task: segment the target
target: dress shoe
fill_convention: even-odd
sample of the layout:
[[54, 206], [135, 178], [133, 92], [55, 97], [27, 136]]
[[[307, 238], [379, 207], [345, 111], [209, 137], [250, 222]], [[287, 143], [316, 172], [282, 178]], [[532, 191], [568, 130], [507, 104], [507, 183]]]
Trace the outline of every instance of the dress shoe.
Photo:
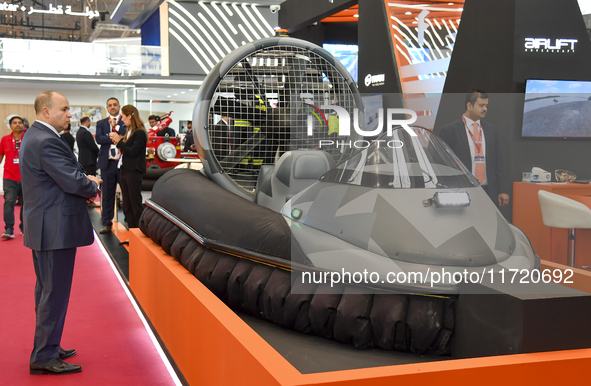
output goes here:
[[98, 232], [101, 234], [106, 234], [111, 233], [111, 231], [112, 227], [110, 226], [105, 226]]
[[62, 349], [60, 348], [59, 354], [59, 358], [63, 360], [71, 357], [75, 356], [77, 353], [75, 349], [66, 349], [68, 350]]
[[54, 375], [69, 374], [78, 372], [82, 371], [82, 366], [73, 364], [67, 363], [62, 360], [58, 358], [42, 365], [30, 365], [30, 374], [35, 375], [49, 374]]

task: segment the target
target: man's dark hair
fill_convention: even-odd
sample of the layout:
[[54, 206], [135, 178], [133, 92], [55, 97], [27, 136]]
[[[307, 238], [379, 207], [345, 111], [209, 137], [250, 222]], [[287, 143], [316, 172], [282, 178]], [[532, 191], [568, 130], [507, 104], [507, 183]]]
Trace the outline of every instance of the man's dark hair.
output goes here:
[[484, 99], [489, 99], [488, 94], [482, 91], [477, 89], [472, 89], [467, 95], [466, 93], [464, 106], [465, 108], [467, 107], [467, 103], [474, 105], [477, 99], [479, 98]]
[[112, 100], [116, 100], [118, 103], [119, 105], [120, 103], [117, 98], [113, 97], [109, 97], [111, 98], [108, 98], [106, 103], [107, 105], [109, 101]]
[[23, 119], [19, 116], [13, 116], [9, 121], [9, 125], [11, 125], [13, 120], [16, 119], [20, 119], [22, 123]]
[[148, 121], [150, 120], [154, 120], [158, 122], [160, 121], [160, 117], [156, 115], [151, 115], [148, 117]]
[[80, 123], [83, 124], [84, 124], [90, 120], [91, 119], [87, 116], [83, 116], [80, 120]]
[[186, 123], [191, 124], [192, 124], [192, 121], [190, 120]]

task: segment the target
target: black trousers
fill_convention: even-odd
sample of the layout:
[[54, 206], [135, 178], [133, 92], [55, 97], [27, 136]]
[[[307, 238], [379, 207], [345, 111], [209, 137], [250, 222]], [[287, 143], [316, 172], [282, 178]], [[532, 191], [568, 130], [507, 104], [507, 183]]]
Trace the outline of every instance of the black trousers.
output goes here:
[[141, 215], [143, 211], [141, 188], [142, 180], [143, 176], [141, 172], [135, 170], [131, 172], [127, 171], [121, 170], [121, 179], [120, 183], [122, 195], [125, 219], [129, 228], [138, 228]]
[[107, 168], [101, 169], [102, 186], [101, 193], [101, 210], [102, 226], [112, 226], [114, 222], [112, 222], [114, 215], [115, 203], [116, 187], [120, 179], [120, 173], [117, 167], [118, 161], [113, 160], [109, 160]]
[[20, 222], [21, 220], [20, 228], [22, 232], [23, 226], [23, 214], [22, 191], [22, 186], [20, 181], [16, 181], [8, 179], [3, 179], [4, 201], [3, 213], [5, 225], [5, 229], [9, 229], [13, 230], [15, 222], [14, 209], [17, 199], [20, 199], [21, 203], [20, 212]]
[[35, 300], [36, 322], [34, 341], [34, 346], [30, 360], [31, 365], [42, 365], [59, 357], [60, 344], [68, 306], [72, 281], [76, 252], [77, 248], [45, 251], [33, 251], [33, 257], [34, 267], [37, 279], [35, 287]]

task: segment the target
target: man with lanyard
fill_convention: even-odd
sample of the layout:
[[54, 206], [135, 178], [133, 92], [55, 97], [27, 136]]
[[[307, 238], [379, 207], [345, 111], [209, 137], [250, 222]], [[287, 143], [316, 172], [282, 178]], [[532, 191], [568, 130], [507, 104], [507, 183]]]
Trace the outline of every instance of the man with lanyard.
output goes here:
[[[18, 197], [22, 201], [22, 193], [21, 178], [19, 160], [20, 147], [24, 132], [24, 127], [22, 118], [15, 115], [10, 118], [9, 123], [12, 133], [5, 136], [0, 140], [0, 164], [6, 155], [4, 170], [3, 182], [4, 198], [4, 214], [5, 230], [1, 237], [3, 240], [14, 239], [14, 226], [15, 222], [14, 213], [14, 208]], [[23, 208], [21, 204], [20, 215], [20, 229], [22, 234], [23, 228], [22, 213]]]
[[466, 95], [465, 102], [466, 110], [461, 119], [453, 122], [441, 128], [438, 134], [446, 142], [456, 155], [478, 180], [483, 188], [497, 206], [507, 206], [510, 200], [509, 193], [510, 183], [508, 179], [509, 172], [507, 166], [508, 164], [499, 140], [497, 127], [481, 120], [486, 116], [489, 99], [487, 94], [479, 90], [474, 90]]
[[96, 136], [96, 140], [101, 146], [98, 155], [97, 167], [101, 170], [102, 185], [101, 202], [101, 214], [103, 227], [98, 233], [105, 234], [110, 233], [113, 225], [112, 221], [114, 216], [116, 189], [120, 177], [119, 173], [118, 164], [121, 154], [120, 150], [115, 146], [109, 136], [109, 133], [116, 132], [120, 135], [125, 135], [127, 129], [121, 118], [119, 101], [115, 98], [108, 98], [107, 105], [108, 117], [97, 122]]

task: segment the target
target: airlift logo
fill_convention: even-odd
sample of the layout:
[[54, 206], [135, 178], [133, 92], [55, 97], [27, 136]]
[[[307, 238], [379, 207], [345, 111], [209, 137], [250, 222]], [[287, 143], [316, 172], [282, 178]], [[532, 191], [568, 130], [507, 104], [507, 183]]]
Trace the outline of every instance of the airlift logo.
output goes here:
[[539, 52], [562, 53], [575, 53], [575, 45], [579, 41], [576, 39], [561, 39], [539, 38], [525, 38], [525, 52]]
[[[413, 110], [398, 108], [386, 108], [386, 128], [388, 137], [392, 137], [394, 128], [402, 127], [410, 136], [415, 137], [418, 136], [409, 125], [413, 124], [417, 120], [417, 115]], [[319, 110], [316, 106], [307, 105], [319, 112], [329, 128], [329, 135], [337, 130], [330, 127], [324, 115], [320, 109], [325, 110], [334, 110], [338, 116], [338, 137], [349, 137], [351, 134], [351, 118], [349, 112], [342, 107], [331, 105], [322, 105]], [[369, 131], [362, 130], [359, 126], [359, 112], [356, 107], [354, 111], [353, 124], [355, 132], [360, 136], [365, 137], [374, 137], [382, 134], [384, 125], [384, 108], [378, 108], [378, 123], [376, 129]], [[336, 145], [337, 148], [344, 147], [363, 149], [368, 147], [373, 143], [367, 140], [346, 141], [342, 138], [339, 140], [319, 140], [319, 148], [327, 147]], [[385, 145], [390, 148], [400, 148], [404, 145], [402, 141], [398, 139], [383, 140], [375, 141], [378, 147]], [[314, 128], [314, 120], [312, 115], [308, 115], [307, 122], [307, 136], [313, 136]], [[405, 116], [408, 118], [400, 118]]]

